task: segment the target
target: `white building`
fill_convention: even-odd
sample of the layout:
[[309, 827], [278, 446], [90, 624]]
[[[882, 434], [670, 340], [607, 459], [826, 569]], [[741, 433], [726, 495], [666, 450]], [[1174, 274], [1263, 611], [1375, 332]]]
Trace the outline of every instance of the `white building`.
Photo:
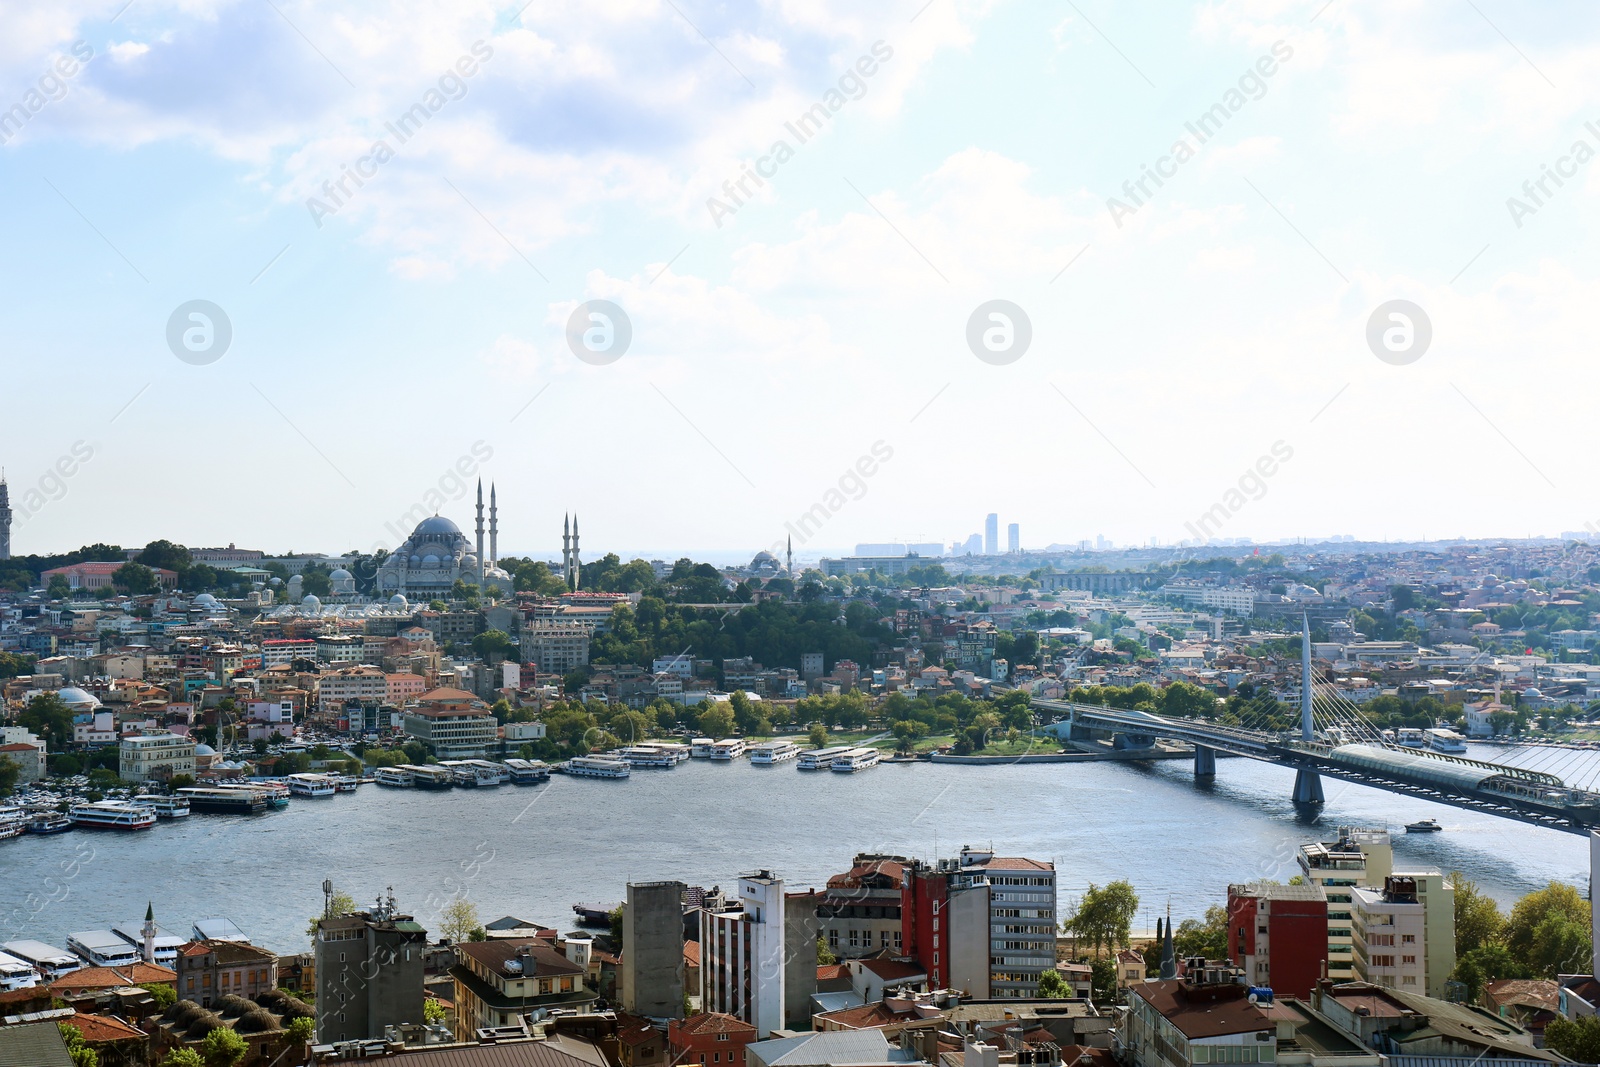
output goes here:
[[195, 759], [196, 747], [192, 738], [163, 731], [147, 730], [141, 734], [125, 737], [120, 741], [119, 758], [119, 777], [128, 782], [165, 781], [178, 774], [193, 774], [196, 766]]
[[701, 985], [702, 1011], [727, 1013], [756, 1026], [760, 1039], [784, 1026], [785, 988], [785, 900], [782, 880], [766, 870], [739, 877], [738, 898], [742, 910], [725, 912], [703, 911], [701, 915]]
[[1442, 999], [1447, 978], [1455, 966], [1453, 890], [1437, 870], [1395, 873], [1383, 880], [1382, 887], [1352, 887], [1350, 912], [1354, 970], [1358, 981]]
[[521, 632], [520, 647], [523, 660], [535, 665], [537, 672], [562, 675], [581, 669], [588, 664], [590, 642], [594, 627], [584, 622], [566, 622], [541, 619], [525, 624]]

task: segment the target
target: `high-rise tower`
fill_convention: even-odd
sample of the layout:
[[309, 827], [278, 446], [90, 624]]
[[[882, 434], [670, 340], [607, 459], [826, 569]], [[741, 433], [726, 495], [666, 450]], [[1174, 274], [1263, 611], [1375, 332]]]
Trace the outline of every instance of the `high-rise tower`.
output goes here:
[[0, 560], [5, 560], [11, 558], [11, 526], [13, 514], [9, 504], [9, 490], [2, 470], [0, 470]]

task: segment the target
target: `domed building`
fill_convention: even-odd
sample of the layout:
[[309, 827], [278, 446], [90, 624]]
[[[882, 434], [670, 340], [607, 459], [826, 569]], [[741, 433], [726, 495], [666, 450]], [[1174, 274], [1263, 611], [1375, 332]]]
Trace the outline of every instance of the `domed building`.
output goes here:
[[493, 485], [491, 489], [489, 521], [490, 544], [487, 559], [484, 555], [484, 505], [481, 482], [478, 487], [476, 546], [451, 519], [438, 515], [425, 518], [415, 528], [409, 538], [384, 560], [377, 574], [376, 587], [379, 594], [395, 594], [414, 600], [445, 599], [458, 580], [479, 586], [486, 592], [511, 593], [513, 588], [511, 576], [497, 565], [497, 506]]
[[336, 599], [353, 599], [357, 594], [356, 580], [349, 570], [340, 567], [330, 573], [331, 595]]
[[71, 686], [58, 690], [57, 695], [66, 706], [74, 712], [87, 712], [101, 708], [101, 703], [95, 696], [80, 688]]

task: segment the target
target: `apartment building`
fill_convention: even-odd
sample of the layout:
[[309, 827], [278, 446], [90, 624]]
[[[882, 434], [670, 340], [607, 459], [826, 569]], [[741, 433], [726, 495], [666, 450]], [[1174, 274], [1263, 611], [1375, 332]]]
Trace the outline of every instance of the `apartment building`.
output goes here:
[[1353, 961], [1358, 981], [1442, 999], [1447, 980], [1456, 963], [1453, 889], [1437, 869], [1400, 872], [1386, 877], [1380, 887], [1352, 887], [1351, 894]]
[[820, 897], [812, 893], [785, 894], [783, 880], [766, 869], [739, 877], [736, 906], [726, 910], [701, 909], [700, 918], [700, 987], [702, 1011], [730, 1015], [754, 1026], [761, 1039], [776, 1029], [809, 1027], [812, 1012], [811, 997], [816, 990], [817, 907]]
[[383, 1037], [386, 1026], [423, 1022], [423, 981], [428, 932], [409, 915], [398, 913], [393, 897], [366, 910], [318, 919], [314, 938], [317, 1040], [326, 1043]]
[[1328, 958], [1328, 908], [1323, 888], [1315, 884], [1283, 885], [1272, 883], [1254, 883], [1228, 886], [1228, 955], [1242, 970], [1247, 984], [1272, 988], [1277, 994], [1308, 998]]
[[1381, 885], [1384, 878], [1393, 873], [1392, 849], [1387, 830], [1340, 827], [1338, 839], [1332, 842], [1313, 842], [1300, 847], [1298, 862], [1307, 881], [1323, 889], [1327, 905], [1328, 939], [1328, 977], [1336, 982], [1357, 981], [1354, 966], [1351, 927], [1351, 888], [1358, 886]]
[[553, 1009], [585, 1009], [598, 995], [585, 984], [593, 942], [583, 938], [567, 939], [565, 954], [543, 938], [502, 938], [456, 944], [457, 964], [449, 969], [454, 986], [456, 1040], [472, 1041], [474, 1030], [518, 1024], [524, 1018], [543, 1019]]
[[278, 988], [277, 957], [271, 952], [243, 942], [228, 940], [201, 940], [184, 944], [178, 951], [174, 964], [178, 997], [208, 1007], [217, 999], [229, 994], [252, 998]]
[[122, 738], [119, 749], [119, 777], [128, 782], [166, 781], [176, 774], [193, 774], [195, 770], [195, 743], [190, 737], [148, 729], [139, 734]]
[[958, 858], [938, 861], [931, 866], [913, 860], [904, 872], [901, 914], [903, 937], [908, 953], [922, 962], [933, 988], [957, 988], [973, 999], [1025, 998], [1035, 996], [1039, 975], [1055, 966], [1056, 902], [1056, 873], [1052, 863], [1016, 857], [999, 857], [982, 850], [964, 847]]
[[336, 717], [348, 701], [355, 701], [363, 705], [375, 705], [383, 703], [388, 698], [388, 682], [383, 670], [369, 666], [350, 666], [320, 673], [317, 679], [317, 705], [319, 714], [325, 718]]
[[539, 673], [564, 675], [588, 666], [589, 648], [593, 627], [584, 623], [538, 619], [524, 624], [520, 637], [520, 649], [523, 661], [534, 664]]
[[842, 959], [875, 955], [887, 950], [898, 956], [903, 953], [903, 932], [901, 923], [902, 885], [905, 865], [911, 863], [906, 857], [858, 853], [849, 872], [830, 877], [818, 908], [818, 917], [823, 936], [830, 950]]

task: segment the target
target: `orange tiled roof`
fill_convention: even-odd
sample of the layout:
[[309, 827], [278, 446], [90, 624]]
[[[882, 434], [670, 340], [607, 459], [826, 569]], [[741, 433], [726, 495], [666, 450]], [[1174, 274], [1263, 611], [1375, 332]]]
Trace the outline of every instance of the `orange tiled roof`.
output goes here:
[[142, 1039], [148, 1036], [136, 1028], [116, 1018], [91, 1014], [78, 1013], [67, 1022], [79, 1030], [86, 1042], [91, 1043], [113, 1042], [131, 1039]]
[[174, 984], [177, 976], [175, 971], [159, 965], [137, 962], [127, 967], [85, 967], [65, 975], [50, 984], [50, 990], [56, 993], [94, 990], [147, 984], [151, 983]]

